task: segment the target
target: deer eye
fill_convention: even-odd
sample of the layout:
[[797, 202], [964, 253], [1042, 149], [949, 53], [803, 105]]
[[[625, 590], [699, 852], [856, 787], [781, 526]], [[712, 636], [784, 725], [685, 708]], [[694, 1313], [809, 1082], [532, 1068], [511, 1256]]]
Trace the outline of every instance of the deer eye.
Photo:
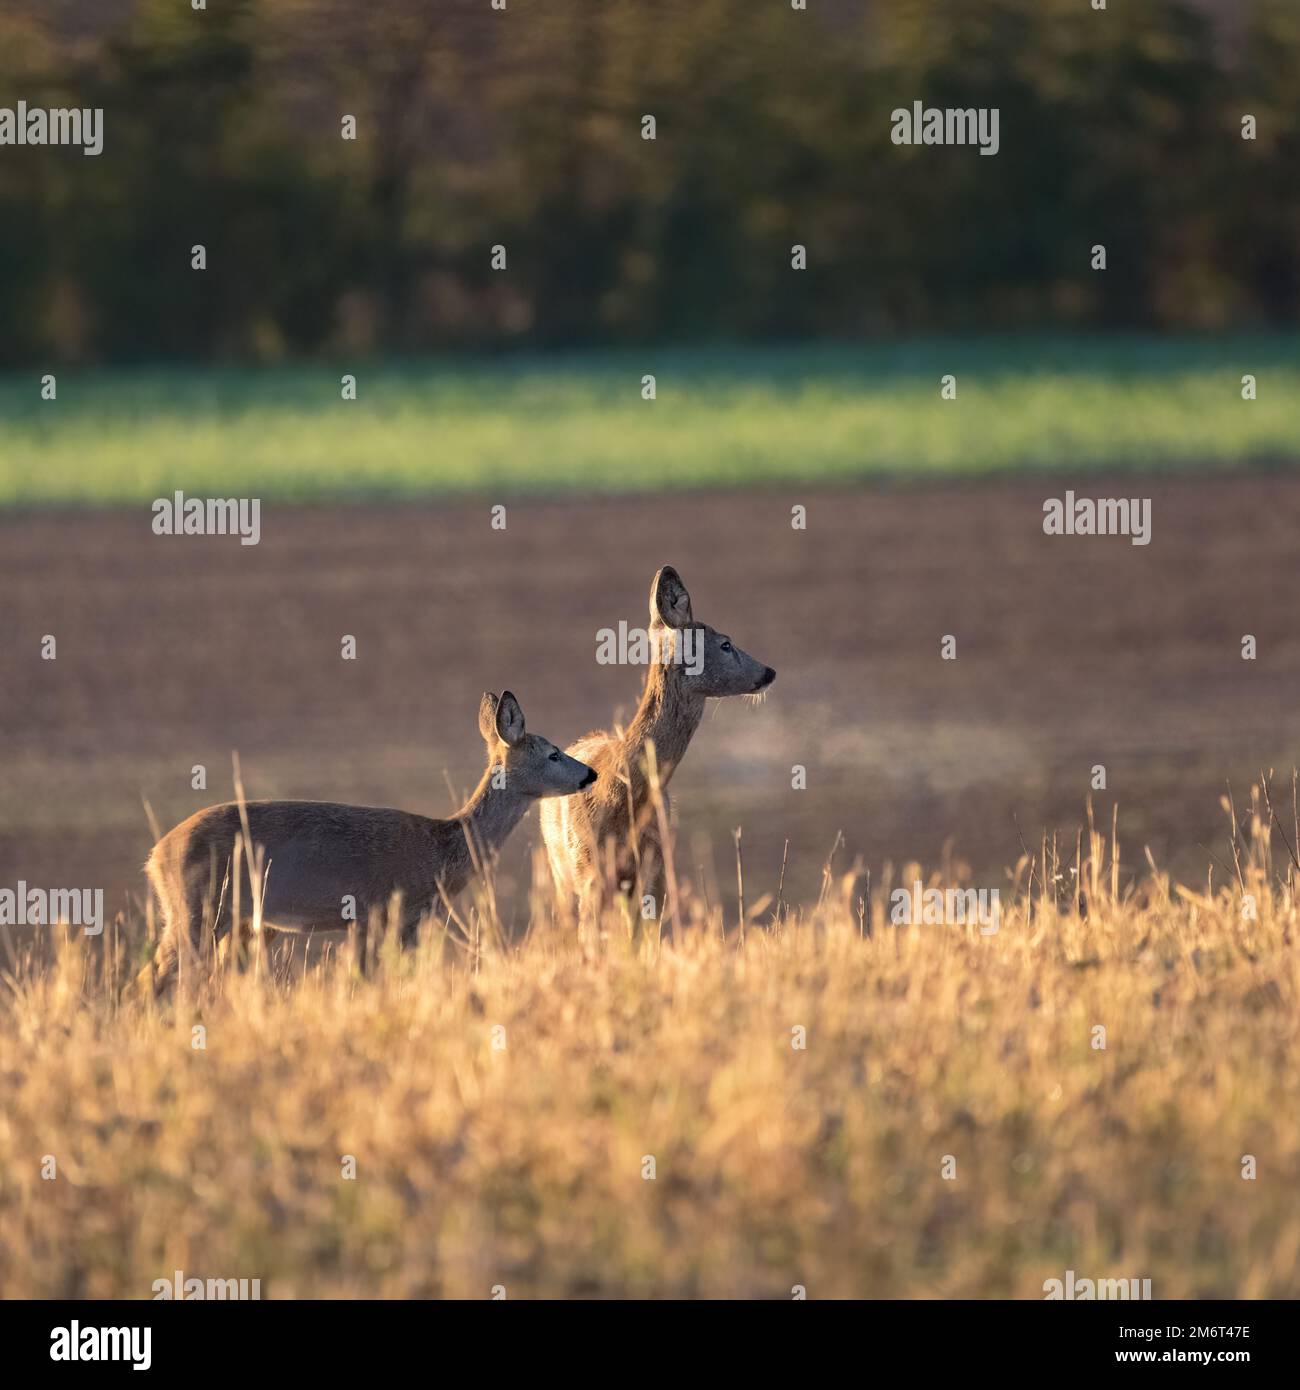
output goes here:
[[558, 762], [561, 756], [559, 750], [557, 749], [551, 752], [549, 756], [549, 760]]
[[733, 648], [731, 642], [728, 640], [724, 640], [721, 644], [721, 650], [724, 652], [731, 652]]

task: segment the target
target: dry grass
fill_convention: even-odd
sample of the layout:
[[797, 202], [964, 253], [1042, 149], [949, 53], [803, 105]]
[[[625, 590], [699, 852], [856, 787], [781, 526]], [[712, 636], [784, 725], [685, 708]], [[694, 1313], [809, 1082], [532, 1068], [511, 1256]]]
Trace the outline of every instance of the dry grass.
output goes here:
[[[1189, 893], [1153, 870], [1124, 894], [1100, 835], [1078, 857], [1088, 905], [1040, 888], [1058, 870], [1050, 854], [1020, 863], [996, 936], [959, 926], [896, 927], [888, 922], [888, 882], [877, 882], [868, 920], [858, 918], [862, 880], [829, 874], [822, 902], [772, 924], [770, 903], [753, 905], [742, 943], [735, 903], [709, 911], [686, 891], [678, 943], [634, 942], [616, 922], [580, 940], [546, 925], [511, 947], [475, 927], [476, 946], [426, 945], [403, 958], [385, 941], [365, 977], [337, 954], [291, 971], [209, 969], [190, 998], [165, 1008], [116, 998], [142, 940], [64, 941], [50, 961], [12, 960], [0, 1013], [0, 1295], [149, 1297], [153, 1281], [172, 1274], [261, 1279], [263, 1297], [322, 1296], [546, 1296], [788, 1296], [801, 1284], [811, 1297], [1039, 1297], [1050, 1276], [1150, 1277], [1156, 1297], [1300, 1295], [1300, 1104], [1295, 885], [1270, 863], [1267, 818], [1256, 804], [1226, 886]], [[1242, 915], [1243, 890], [1256, 895], [1258, 920]], [[1242, 1180], [1245, 1154], [1256, 1156], [1258, 1178]], [[57, 1178], [41, 1178], [43, 1155], [57, 1159]]]

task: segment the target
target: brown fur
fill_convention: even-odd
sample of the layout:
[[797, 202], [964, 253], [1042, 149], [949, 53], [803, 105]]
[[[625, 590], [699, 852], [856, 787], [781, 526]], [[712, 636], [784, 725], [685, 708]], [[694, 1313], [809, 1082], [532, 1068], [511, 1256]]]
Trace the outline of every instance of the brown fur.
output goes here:
[[[488, 767], [472, 796], [452, 819], [439, 820], [397, 810], [308, 801], [259, 801], [244, 803], [252, 844], [264, 851], [265, 889], [261, 916], [266, 927], [300, 930], [339, 929], [349, 925], [343, 914], [345, 896], [355, 900], [355, 922], [366, 923], [373, 909], [386, 914], [394, 894], [401, 895], [403, 943], [413, 940], [420, 919], [460, 892], [478, 867], [487, 864], [536, 798], [570, 795], [596, 778], [591, 768], [562, 753], [544, 737], [527, 734], [517, 700], [507, 691], [501, 698], [485, 693], [480, 709], [480, 728], [488, 748]], [[238, 803], [226, 803], [197, 812], [159, 839], [145, 868], [161, 908], [165, 926], [153, 962], [139, 977], [160, 993], [174, 976], [182, 950], [198, 956], [206, 933], [214, 943], [231, 931], [233, 886], [229, 881], [242, 822]], [[241, 857], [240, 916], [252, 911], [253, 897], [246, 855]]]
[[658, 916], [664, 907], [664, 859], [658, 813], [653, 803], [646, 753], [651, 744], [666, 814], [669, 808], [666, 788], [701, 721], [707, 698], [756, 693], [770, 685], [776, 673], [733, 645], [728, 637], [693, 619], [690, 596], [675, 569], [666, 565], [655, 574], [650, 591], [651, 636], [675, 644], [691, 629], [702, 644], [703, 670], [694, 675], [684, 663], [651, 661], [637, 710], [626, 730], [596, 731], [577, 741], [566, 751], [597, 769], [598, 783], [562, 804], [544, 805], [539, 815], [556, 890], [567, 904], [576, 904], [581, 921], [602, 908], [610, 869], [618, 888], [635, 896], [651, 895]]

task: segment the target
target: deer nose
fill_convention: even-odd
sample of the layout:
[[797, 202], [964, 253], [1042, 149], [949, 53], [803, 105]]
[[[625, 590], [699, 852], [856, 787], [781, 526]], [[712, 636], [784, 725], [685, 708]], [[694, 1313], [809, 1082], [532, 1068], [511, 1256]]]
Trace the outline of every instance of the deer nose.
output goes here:
[[757, 685], [756, 689], [763, 689], [770, 685], [776, 678], [776, 673], [773, 667], [765, 667], [763, 675]]
[[587, 775], [583, 780], [580, 786], [584, 788], [594, 783], [598, 779], [598, 774], [595, 769], [588, 769]]

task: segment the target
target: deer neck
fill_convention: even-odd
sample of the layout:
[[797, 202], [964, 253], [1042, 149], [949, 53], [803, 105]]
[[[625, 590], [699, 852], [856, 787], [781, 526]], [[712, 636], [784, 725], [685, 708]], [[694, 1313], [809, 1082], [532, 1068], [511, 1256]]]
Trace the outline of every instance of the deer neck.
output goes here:
[[504, 779], [505, 786], [494, 784], [493, 767], [488, 767], [474, 792], [453, 819], [461, 831], [454, 852], [455, 863], [445, 878], [447, 883], [457, 882], [457, 891], [477, 868], [496, 854], [528, 809], [529, 799], [511, 789], [508, 778]]
[[660, 785], [666, 785], [680, 762], [703, 716], [706, 697], [697, 692], [680, 663], [654, 661], [650, 664], [640, 704], [623, 740], [628, 772], [638, 799], [647, 788], [643, 760], [646, 744], [653, 742]]

